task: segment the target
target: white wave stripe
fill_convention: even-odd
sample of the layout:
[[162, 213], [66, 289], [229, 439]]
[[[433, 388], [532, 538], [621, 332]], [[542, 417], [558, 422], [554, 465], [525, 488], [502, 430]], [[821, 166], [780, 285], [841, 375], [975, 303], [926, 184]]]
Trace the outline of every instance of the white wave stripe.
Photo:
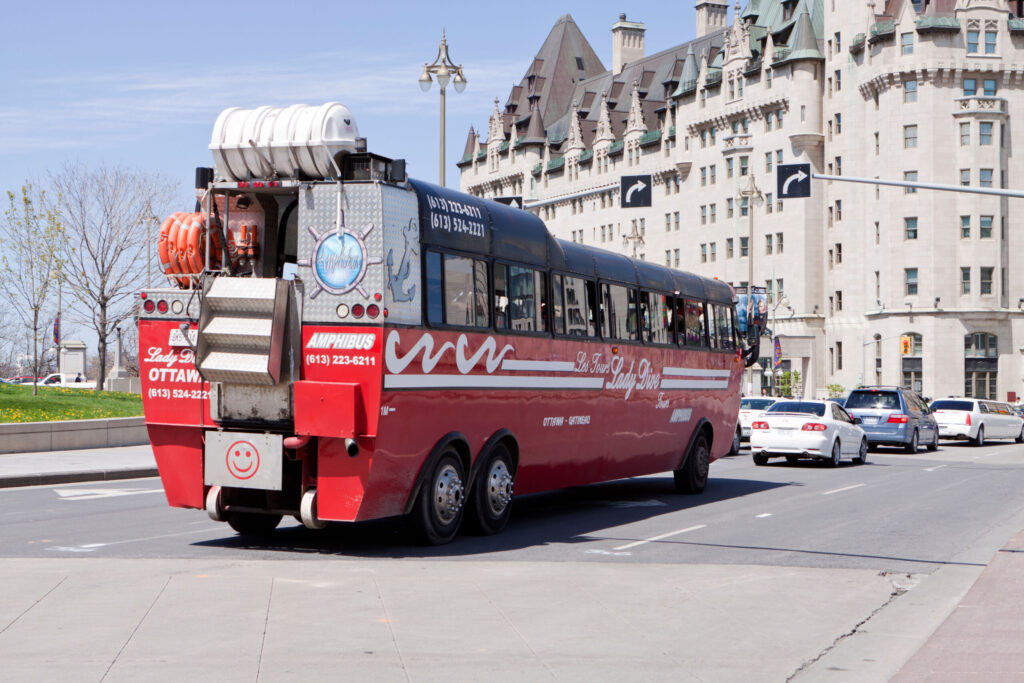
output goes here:
[[662, 371], [663, 376], [705, 377], [712, 378], [728, 378], [731, 374], [731, 370], [717, 370], [690, 368], [685, 368], [665, 367]]
[[408, 353], [400, 357], [397, 350], [400, 342], [400, 334], [395, 330], [391, 330], [386, 341], [384, 353], [386, 366], [390, 372], [400, 373], [410, 365], [422, 351], [421, 365], [423, 373], [430, 373], [448, 350], [454, 349], [456, 366], [460, 373], [467, 374], [474, 369], [480, 359], [486, 355], [485, 367], [488, 373], [492, 373], [500, 366], [505, 355], [510, 351], [514, 351], [514, 347], [507, 345], [498, 353], [495, 339], [489, 336], [476, 352], [467, 357], [466, 352], [468, 341], [466, 335], [460, 335], [456, 345], [446, 341], [434, 354], [434, 341], [431, 334], [425, 332]]
[[384, 377], [384, 389], [552, 389], [575, 390], [601, 390], [604, 386], [604, 379], [600, 377], [553, 377], [531, 376], [473, 375], [401, 375], [389, 374]]
[[704, 379], [662, 379], [660, 386], [661, 389], [727, 389], [729, 385], [727, 379], [720, 380]]
[[501, 367], [502, 371], [539, 371], [562, 372], [573, 372], [575, 369], [575, 363], [571, 361], [545, 361], [513, 360], [509, 359], [503, 361]]

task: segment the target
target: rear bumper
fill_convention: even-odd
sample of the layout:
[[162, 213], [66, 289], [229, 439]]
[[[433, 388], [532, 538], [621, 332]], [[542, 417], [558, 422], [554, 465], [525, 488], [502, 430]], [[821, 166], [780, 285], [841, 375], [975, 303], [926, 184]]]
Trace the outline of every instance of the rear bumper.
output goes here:
[[750, 449], [752, 453], [763, 455], [767, 457], [791, 455], [796, 455], [804, 457], [831, 458], [831, 439], [818, 436], [812, 432], [801, 432], [793, 429], [793, 433], [782, 436], [778, 436], [770, 434], [756, 434], [752, 437]]
[[967, 425], [949, 425], [939, 424], [938, 428], [939, 432], [939, 437], [943, 439], [970, 439], [974, 438], [971, 427]]
[[864, 429], [869, 445], [907, 445], [912, 439], [913, 431], [913, 427], [906, 423], [901, 423], [891, 424], [886, 423], [877, 425], [863, 424], [859, 425]]

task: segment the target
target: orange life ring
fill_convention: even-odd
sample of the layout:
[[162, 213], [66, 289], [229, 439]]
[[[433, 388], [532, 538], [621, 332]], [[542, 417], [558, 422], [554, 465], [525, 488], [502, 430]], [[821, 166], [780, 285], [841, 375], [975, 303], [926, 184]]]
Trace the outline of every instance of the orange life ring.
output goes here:
[[160, 261], [160, 266], [164, 273], [170, 273], [171, 263], [168, 251], [169, 247], [168, 237], [170, 228], [176, 218], [173, 214], [166, 218], [162, 224], [159, 232], [158, 241], [158, 257]]
[[170, 224], [168, 228], [166, 240], [167, 258], [167, 267], [165, 271], [168, 274], [177, 274], [181, 272], [179, 266], [177, 254], [178, 234], [181, 227], [181, 219], [184, 214], [180, 213], [173, 214], [170, 218]]

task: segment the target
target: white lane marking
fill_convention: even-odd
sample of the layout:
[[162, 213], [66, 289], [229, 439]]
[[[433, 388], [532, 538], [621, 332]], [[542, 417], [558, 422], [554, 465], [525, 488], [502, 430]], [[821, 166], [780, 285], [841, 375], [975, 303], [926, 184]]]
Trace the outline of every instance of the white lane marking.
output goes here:
[[648, 543], [664, 539], [673, 536], [704, 528], [708, 525], [701, 524], [684, 529], [666, 533], [642, 540], [616, 547], [612, 550], [619, 551], [626, 550]]
[[613, 507], [620, 508], [653, 507], [658, 507], [668, 505], [660, 500], [652, 499], [651, 500], [641, 501], [597, 501], [597, 504]]
[[773, 513], [763, 513], [755, 516], [758, 518], [764, 518], [771, 517]]
[[164, 493], [164, 488], [157, 488], [155, 489], [53, 489], [62, 500], [85, 500], [155, 493]]
[[862, 483], [842, 488], [829, 491], [822, 494], [823, 495], [830, 495], [835, 493], [842, 492], [846, 491], [865, 486], [866, 485]]
[[598, 549], [589, 549], [584, 552], [587, 554], [595, 554], [613, 556], [630, 556], [633, 554], [629, 552], [615, 552]]
[[931, 472], [935, 471], [942, 468], [946, 467], [948, 465], [940, 465], [933, 467], [929, 468], [925, 468], [924, 471]]
[[989, 453], [987, 454], [973, 456], [972, 460], [977, 460], [983, 458], [991, 457], [997, 453]]
[[108, 543], [96, 543], [84, 544], [76, 546], [52, 546], [47, 549], [53, 551], [74, 552], [92, 552], [97, 549], [103, 547], [122, 544], [147, 541], [198, 533], [208, 533], [217, 529], [204, 528], [189, 531], [146, 537], [107, 542]]

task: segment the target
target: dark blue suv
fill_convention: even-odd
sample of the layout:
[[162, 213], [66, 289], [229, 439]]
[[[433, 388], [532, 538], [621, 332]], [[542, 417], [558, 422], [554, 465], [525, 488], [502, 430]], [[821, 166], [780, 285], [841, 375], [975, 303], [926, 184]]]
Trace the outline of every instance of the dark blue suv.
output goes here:
[[844, 406], [849, 415], [860, 418], [861, 425], [867, 436], [869, 446], [873, 451], [878, 445], [901, 446], [909, 453], [916, 453], [920, 444], [924, 444], [930, 452], [937, 449], [939, 436], [937, 423], [929, 408], [916, 392], [900, 387], [863, 387], [851, 391]]

